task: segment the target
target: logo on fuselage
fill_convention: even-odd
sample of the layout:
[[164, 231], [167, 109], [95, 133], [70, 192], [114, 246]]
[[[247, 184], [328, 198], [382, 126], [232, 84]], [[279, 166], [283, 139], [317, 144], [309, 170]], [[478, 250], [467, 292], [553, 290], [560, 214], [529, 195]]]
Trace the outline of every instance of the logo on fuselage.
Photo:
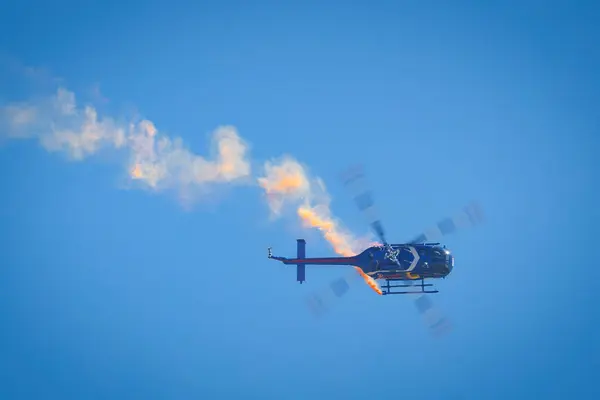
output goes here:
[[399, 263], [398, 256], [400, 253], [400, 249], [394, 249], [391, 245], [387, 244], [389, 245], [381, 245], [377, 246], [380, 250], [384, 251], [384, 259], [388, 259], [394, 263], [397, 264]]
[[395, 263], [398, 263], [398, 258], [397, 258], [400, 252], [399, 248], [394, 250], [390, 245], [389, 248], [386, 249], [386, 252], [384, 258], [387, 259], [388, 259]]
[[[420, 259], [420, 257], [415, 247], [411, 246], [404, 246], [403, 248], [399, 247], [395, 249], [390, 245], [386, 246], [384, 245], [380, 245], [379, 248], [385, 251], [384, 259], [388, 259], [397, 265], [402, 263], [398, 260], [398, 256], [403, 249], [411, 253], [413, 259], [407, 269], [402, 272], [411, 272], [417, 265]], [[403, 262], [408, 262], [408, 261], [403, 258]]]

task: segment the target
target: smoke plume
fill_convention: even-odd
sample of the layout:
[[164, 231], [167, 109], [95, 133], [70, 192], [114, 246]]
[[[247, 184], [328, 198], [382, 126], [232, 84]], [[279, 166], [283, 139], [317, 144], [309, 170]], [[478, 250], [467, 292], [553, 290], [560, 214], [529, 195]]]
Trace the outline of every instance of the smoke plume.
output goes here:
[[78, 106], [74, 92], [61, 88], [53, 96], [28, 102], [8, 104], [0, 109], [0, 125], [4, 134], [13, 139], [36, 139], [47, 151], [64, 153], [72, 160], [80, 161], [105, 149], [122, 150], [126, 152], [127, 168], [130, 177], [155, 190], [174, 189], [184, 190], [193, 187], [200, 187], [212, 183], [231, 183], [251, 175], [251, 169], [247, 154], [248, 147], [234, 127], [224, 126], [217, 128], [212, 135], [212, 155], [210, 159], [195, 154], [186, 148], [181, 138], [174, 138], [161, 134], [152, 121], [146, 120], [125, 124], [108, 117], [100, 117], [96, 109], [90, 105]]
[[132, 182], [138, 182], [144, 187], [155, 191], [172, 190], [184, 193], [210, 185], [243, 183], [252, 178], [264, 192], [272, 218], [279, 218], [285, 213], [294, 212], [304, 227], [318, 229], [337, 254], [347, 256], [355, 254], [371, 244], [371, 240], [357, 238], [336, 219], [330, 209], [330, 198], [322, 179], [310, 177], [307, 168], [289, 155], [264, 162], [262, 170], [253, 178], [249, 156], [249, 147], [233, 126], [220, 126], [213, 132], [209, 158], [189, 151], [181, 138], [163, 135], [151, 120], [124, 123], [108, 116], [101, 116], [92, 105], [79, 105], [73, 92], [60, 87], [54, 95], [25, 102], [6, 104], [0, 108], [0, 134], [12, 139], [34, 139], [49, 152], [63, 153], [72, 160], [81, 161], [101, 151], [113, 150], [124, 153], [124, 166]]

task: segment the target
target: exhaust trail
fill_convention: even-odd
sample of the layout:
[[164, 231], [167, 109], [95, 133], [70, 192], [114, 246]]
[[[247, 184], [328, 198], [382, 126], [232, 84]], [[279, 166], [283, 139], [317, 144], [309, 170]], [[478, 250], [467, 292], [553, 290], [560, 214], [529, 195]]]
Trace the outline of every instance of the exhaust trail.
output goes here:
[[74, 92], [59, 87], [55, 94], [46, 98], [39, 98], [26, 102], [12, 103], [0, 108], [0, 134], [11, 139], [36, 139], [46, 151], [65, 154], [70, 160], [81, 161], [102, 151], [117, 150], [125, 153], [125, 162], [129, 177], [147, 188], [158, 191], [174, 189], [187, 194], [191, 191], [212, 183], [232, 183], [250, 176], [251, 170], [247, 144], [232, 126], [219, 126], [212, 134], [212, 153], [209, 159], [196, 154], [186, 148], [181, 138], [172, 138], [161, 133], [152, 121], [142, 120], [138, 122], [122, 123], [110, 117], [101, 117], [92, 105], [78, 106]]
[[[152, 121], [145, 119], [128, 123], [108, 116], [102, 116], [93, 105], [78, 103], [74, 92], [61, 87], [51, 96], [31, 98], [27, 101], [0, 105], [0, 137], [16, 140], [37, 140], [41, 146], [49, 152], [63, 154], [72, 161], [82, 161], [104, 151], [116, 151], [124, 155], [124, 167], [131, 182], [142, 188], [158, 192], [172, 190], [186, 203], [197, 195], [206, 195], [209, 186], [220, 184], [249, 184], [255, 181], [264, 192], [272, 218], [278, 218], [285, 214], [295, 214], [305, 228], [317, 229], [338, 255], [350, 256], [373, 244], [373, 239], [356, 237], [335, 218], [330, 207], [330, 197], [323, 181], [319, 177], [311, 178], [305, 167], [291, 156], [287, 155], [265, 162], [258, 177], [253, 177], [248, 144], [233, 126], [220, 126], [212, 132], [209, 157], [196, 154], [186, 147], [182, 139], [163, 134]], [[381, 294], [376, 282], [359, 268], [354, 267], [372, 289]]]

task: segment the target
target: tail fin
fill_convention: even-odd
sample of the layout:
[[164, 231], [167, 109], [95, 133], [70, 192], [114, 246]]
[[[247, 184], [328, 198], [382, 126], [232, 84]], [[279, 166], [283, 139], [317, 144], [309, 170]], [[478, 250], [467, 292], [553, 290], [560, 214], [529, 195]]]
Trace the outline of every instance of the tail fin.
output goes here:
[[[305, 253], [306, 241], [303, 239], [297, 239], [297, 257], [298, 259], [302, 259], [306, 258], [306, 251]], [[301, 285], [305, 280], [305, 264], [297, 264], [297, 280]]]

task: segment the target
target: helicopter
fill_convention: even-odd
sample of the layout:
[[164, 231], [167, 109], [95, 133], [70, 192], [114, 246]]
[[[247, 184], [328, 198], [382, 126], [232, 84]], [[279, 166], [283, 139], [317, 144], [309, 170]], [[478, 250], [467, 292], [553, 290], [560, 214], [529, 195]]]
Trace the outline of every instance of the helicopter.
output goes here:
[[[377, 280], [386, 280], [386, 285], [382, 287], [384, 295], [399, 294], [438, 293], [438, 290], [424, 290], [433, 284], [425, 283], [425, 278], [444, 278], [451, 272], [454, 265], [454, 258], [449, 250], [438, 243], [410, 244], [389, 244], [385, 242], [381, 245], [376, 245], [368, 248], [359, 254], [350, 257], [305, 258], [306, 241], [302, 239], [297, 239], [297, 258], [289, 258], [273, 256], [271, 247], [268, 251], [268, 258], [280, 261], [287, 265], [296, 265], [297, 281], [302, 284], [305, 280], [305, 271], [306, 265], [346, 265], [360, 268], [365, 274]], [[409, 286], [403, 284], [397, 285], [392, 283], [399, 281], [411, 280], [420, 279], [420, 291], [397, 291], [396, 288], [404, 288]]]
[[[453, 217], [443, 219], [434, 227], [405, 243], [391, 244], [387, 242], [381, 221], [376, 215], [371, 191], [367, 189], [354, 196], [356, 204], [361, 212], [371, 216], [370, 226], [381, 242], [355, 255], [348, 257], [330, 257], [306, 258], [306, 240], [297, 238], [297, 252], [295, 258], [273, 256], [272, 248], [268, 247], [268, 258], [282, 262], [283, 264], [296, 266], [296, 279], [301, 285], [306, 279], [306, 265], [333, 266], [347, 265], [360, 268], [363, 273], [375, 280], [382, 280], [386, 283], [380, 287], [382, 295], [439, 293], [439, 291], [432, 288], [433, 283], [425, 283], [425, 279], [445, 279], [454, 269], [454, 256], [446, 246], [429, 240], [455, 232], [457, 228], [480, 223], [484, 219], [481, 210], [477, 203], [470, 203], [458, 214]], [[366, 181], [362, 167], [355, 167], [345, 174], [344, 182], [346, 186], [363, 188]], [[407, 288], [415, 288], [416, 281], [421, 281], [418, 285], [419, 290], [407, 290]]]

